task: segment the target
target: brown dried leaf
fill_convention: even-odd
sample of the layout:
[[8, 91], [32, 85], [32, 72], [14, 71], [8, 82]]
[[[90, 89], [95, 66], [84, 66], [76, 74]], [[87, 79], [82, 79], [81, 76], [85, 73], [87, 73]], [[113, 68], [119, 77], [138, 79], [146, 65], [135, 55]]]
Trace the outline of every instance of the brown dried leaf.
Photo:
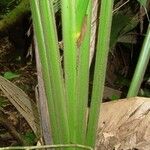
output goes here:
[[36, 105], [25, 93], [25, 92], [15, 85], [6, 79], [1, 76], [0, 77], [0, 90], [2, 90], [5, 95], [9, 100], [16, 108], [20, 113], [26, 120], [29, 124], [36, 135], [39, 136], [40, 134], [40, 128], [39, 117]]
[[99, 150], [130, 150], [134, 149], [143, 150], [150, 150], [150, 140], [149, 142], [150, 134], [150, 125], [149, 127], [150, 121], [150, 98], [136, 97], [135, 98], [125, 99], [106, 103], [102, 104], [101, 109], [98, 128], [97, 132], [97, 136], [96, 149]]

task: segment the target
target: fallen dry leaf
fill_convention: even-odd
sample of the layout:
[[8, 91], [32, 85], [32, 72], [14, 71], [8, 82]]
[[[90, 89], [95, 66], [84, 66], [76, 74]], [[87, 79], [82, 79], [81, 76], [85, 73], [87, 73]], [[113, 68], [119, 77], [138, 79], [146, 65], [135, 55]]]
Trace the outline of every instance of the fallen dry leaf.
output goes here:
[[15, 107], [26, 120], [34, 132], [37, 136], [38, 138], [40, 135], [40, 130], [39, 117], [37, 107], [35, 103], [31, 100], [30, 99], [26, 93], [14, 84], [1, 76], [0, 77], [0, 90], [2, 90], [5, 95], [8, 99]]
[[101, 109], [98, 128], [97, 133], [96, 149], [99, 150], [150, 150], [150, 125], [149, 127], [150, 121], [150, 98], [136, 97], [132, 98], [115, 101], [102, 104]]

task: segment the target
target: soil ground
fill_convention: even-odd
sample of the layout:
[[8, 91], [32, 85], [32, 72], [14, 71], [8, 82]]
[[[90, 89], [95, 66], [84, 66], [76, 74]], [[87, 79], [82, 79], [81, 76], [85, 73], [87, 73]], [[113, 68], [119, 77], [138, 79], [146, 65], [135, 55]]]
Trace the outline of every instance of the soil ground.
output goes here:
[[[36, 68], [35, 64], [29, 62], [26, 64], [22, 64], [21, 60], [19, 61], [15, 55], [16, 51], [15, 52], [15, 47], [10, 43], [8, 37], [4, 37], [0, 39], [0, 75], [2, 75], [2, 76], [7, 72], [15, 73], [19, 76], [10, 80], [10, 81], [22, 89], [31, 99], [35, 101], [35, 86], [37, 85]], [[26, 121], [19, 113], [15, 108], [8, 100], [2, 92], [1, 90], [0, 92], [0, 102], [1, 100], [0, 111], [4, 114], [6, 118], [5, 122], [0, 122], [0, 146], [3, 147], [1, 146], [19, 145], [19, 141], [15, 139], [16, 138], [12, 136], [11, 131], [8, 131], [7, 126], [8, 123], [11, 124], [20, 135], [20, 136], [26, 140], [30, 140], [30, 138], [34, 141], [32, 138], [33, 134], [32, 131]], [[30, 143], [29, 143], [27, 144], [32, 144]]]

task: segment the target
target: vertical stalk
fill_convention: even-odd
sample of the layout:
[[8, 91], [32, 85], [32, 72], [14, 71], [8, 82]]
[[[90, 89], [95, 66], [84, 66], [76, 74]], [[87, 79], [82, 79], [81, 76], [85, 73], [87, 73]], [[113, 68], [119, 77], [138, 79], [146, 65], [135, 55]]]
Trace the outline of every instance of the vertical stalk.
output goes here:
[[77, 110], [78, 114], [77, 119], [76, 125], [77, 123], [77, 142], [80, 144], [84, 144], [85, 140], [86, 130], [86, 113], [88, 101], [88, 93], [89, 75], [89, 54], [90, 44], [91, 26], [91, 19], [92, 5], [92, 1], [90, 0], [87, 12], [86, 12], [84, 17], [83, 20], [82, 28], [85, 28], [81, 30], [83, 37], [80, 42], [81, 45], [79, 45], [78, 50], [78, 62], [77, 87]]
[[54, 104], [52, 95], [51, 86], [49, 71], [49, 68], [46, 55], [46, 50], [44, 40], [43, 31], [41, 23], [41, 19], [39, 9], [38, 1], [36, 0], [30, 0], [30, 2], [32, 14], [34, 29], [37, 39], [38, 46], [40, 58], [41, 63], [42, 67], [42, 71], [44, 83], [46, 94], [48, 100], [47, 104], [48, 103], [49, 114], [50, 118], [52, 131], [52, 135], [54, 143], [60, 143], [59, 135], [57, 129], [58, 129], [58, 125], [56, 121], [56, 114], [54, 110]]
[[52, 2], [48, 0], [40, 0], [39, 3], [41, 13], [42, 23], [44, 35], [44, 42], [45, 42], [47, 58], [49, 67], [49, 71], [52, 89], [52, 94], [54, 101], [54, 106], [56, 114], [56, 118], [58, 125], [58, 132], [60, 137], [61, 143], [68, 143], [69, 141], [69, 137], [68, 122], [67, 117], [66, 104], [64, 92], [64, 84], [61, 69], [60, 58], [58, 45], [57, 34], [56, 28], [55, 21], [53, 6]]
[[149, 24], [147, 31], [146, 37], [145, 37], [143, 45], [141, 51], [137, 65], [134, 73], [133, 78], [131, 82], [131, 84], [128, 92], [127, 97], [130, 97], [137, 96], [139, 89], [141, 85], [141, 83], [143, 79], [150, 57], [150, 26]]
[[66, 95], [68, 115], [69, 130], [70, 136], [70, 142], [72, 143], [76, 143], [76, 115], [77, 111], [76, 106], [77, 108], [76, 102], [77, 98], [76, 89], [76, 82], [77, 70], [76, 72], [77, 67], [76, 58], [77, 54], [76, 43], [76, 31], [75, 12], [75, 0], [61, 0], [62, 21], [63, 36], [64, 48], [64, 61], [65, 79], [65, 85]]
[[81, 31], [81, 27], [83, 23], [86, 12], [87, 14], [87, 9], [90, 1], [90, 4], [92, 0], [76, 0], [76, 29], [77, 33], [80, 33]]
[[89, 120], [87, 130], [86, 144], [90, 146], [94, 147], [95, 143], [97, 126], [98, 122], [100, 108], [100, 104], [102, 100], [104, 85], [106, 71], [107, 59], [109, 48], [110, 33], [111, 29], [112, 15], [113, 4], [113, 0], [101, 0], [100, 20], [100, 22], [98, 32], [98, 40], [96, 54], [96, 61], [95, 66], [94, 77], [92, 93], [92, 97], [91, 104], [89, 112]]

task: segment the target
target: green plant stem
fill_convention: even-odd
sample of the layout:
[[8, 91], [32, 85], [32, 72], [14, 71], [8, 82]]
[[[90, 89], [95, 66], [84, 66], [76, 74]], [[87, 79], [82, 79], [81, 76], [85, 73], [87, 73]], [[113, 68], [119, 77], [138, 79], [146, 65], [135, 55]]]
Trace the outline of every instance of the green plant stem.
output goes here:
[[30, 2], [32, 13], [33, 23], [36, 36], [38, 45], [39, 52], [41, 64], [42, 66], [42, 71], [44, 83], [46, 94], [48, 101], [47, 100], [49, 113], [51, 123], [52, 133], [51, 132], [53, 139], [54, 143], [60, 143], [60, 140], [58, 132], [58, 125], [56, 119], [56, 114], [54, 110], [54, 105], [51, 88], [51, 83], [50, 79], [49, 68], [47, 59], [46, 54], [46, 50], [44, 40], [43, 31], [41, 23], [41, 19], [39, 9], [39, 5], [37, 0], [30, 0]]
[[62, 21], [63, 36], [64, 48], [64, 61], [65, 79], [65, 84], [66, 96], [67, 104], [69, 129], [70, 137], [70, 142], [72, 143], [76, 143], [76, 119], [77, 107], [76, 102], [77, 98], [76, 89], [76, 82], [77, 70], [76, 72], [77, 67], [77, 63], [76, 56], [77, 58], [76, 39], [76, 31], [75, 12], [75, 0], [63, 0], [61, 1]]
[[92, 147], [94, 147], [95, 144], [96, 134], [98, 122], [100, 108], [100, 104], [102, 100], [104, 85], [106, 70], [107, 60], [109, 48], [110, 33], [111, 29], [112, 18], [113, 0], [101, 0], [100, 20], [100, 22], [98, 32], [98, 40], [96, 52], [96, 59], [95, 66], [94, 77], [92, 93], [92, 97], [91, 104], [89, 112], [89, 120], [87, 130], [86, 144]]
[[127, 97], [132, 97], [137, 96], [138, 93], [141, 85], [141, 83], [143, 80], [144, 75], [150, 58], [150, 26], [149, 24], [147, 31], [146, 37], [145, 37], [143, 45], [141, 51], [137, 65], [132, 79], [130, 87], [128, 92]]
[[91, 0], [77, 0], [76, 3], [76, 7], [77, 5], [76, 10], [76, 29], [77, 33], [80, 33], [81, 31], [81, 27], [84, 20], [84, 18], [88, 8], [89, 2], [91, 2]]
[[86, 133], [86, 115], [88, 100], [88, 93], [89, 75], [89, 57], [90, 41], [91, 27], [92, 1], [90, 1], [88, 9], [85, 15], [86, 19], [84, 25], [85, 30], [82, 30], [85, 32], [84, 35], [83, 40], [80, 47], [78, 47], [78, 66], [77, 83], [77, 113], [78, 111], [77, 118], [77, 123], [76, 121], [77, 127], [77, 142], [84, 145]]
[[8, 147], [0, 148], [0, 150], [31, 150], [35, 149], [33, 150], [38, 149], [46, 149], [46, 148], [50, 149], [54, 149], [55, 147], [55, 149], [64, 148], [68, 149], [69, 148], [78, 148], [84, 150], [82, 149], [89, 150], [93, 150], [93, 148], [90, 148], [92, 147], [76, 144], [59, 144], [55, 145], [50, 145], [36, 146], [25, 146], [19, 147], [21, 146], [12, 147]]
[[56, 114], [56, 118], [58, 125], [58, 133], [60, 137], [61, 143], [68, 143], [69, 141], [69, 136], [68, 123], [67, 116], [66, 105], [64, 89], [64, 83], [61, 70], [60, 58], [58, 44], [57, 34], [55, 22], [54, 12], [53, 8], [53, 4], [51, 1], [47, 0], [41, 0], [43, 1], [39, 1], [39, 4], [41, 13], [42, 23], [44, 34], [44, 42], [45, 42], [47, 58], [49, 67], [49, 71], [52, 89], [51, 88], [52, 92], [54, 101], [54, 105]]

